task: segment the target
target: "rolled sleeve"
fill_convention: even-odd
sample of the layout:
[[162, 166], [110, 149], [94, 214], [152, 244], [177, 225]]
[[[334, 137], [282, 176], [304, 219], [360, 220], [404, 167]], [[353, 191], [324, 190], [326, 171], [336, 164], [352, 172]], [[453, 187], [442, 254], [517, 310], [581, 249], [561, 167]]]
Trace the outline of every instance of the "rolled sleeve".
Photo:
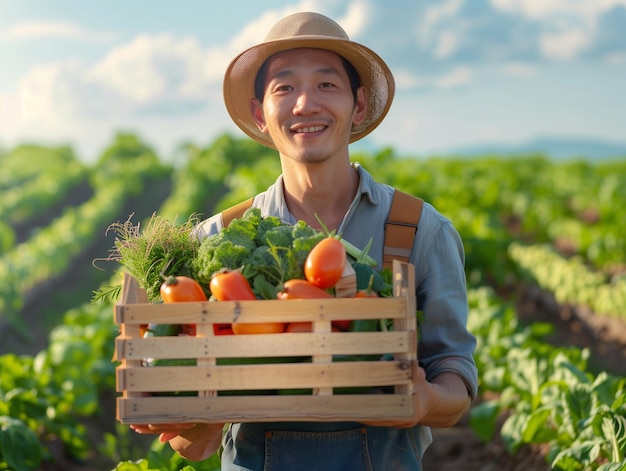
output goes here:
[[464, 263], [464, 251], [460, 236], [450, 221], [428, 206], [428, 210], [423, 213], [418, 232], [418, 242], [415, 253], [417, 308], [422, 311], [418, 317], [418, 359], [426, 371], [427, 379], [431, 380], [442, 373], [449, 372], [459, 375], [467, 386], [468, 393], [472, 400], [476, 398], [478, 386], [477, 371], [473, 355], [476, 345], [476, 338], [467, 330], [468, 307]]

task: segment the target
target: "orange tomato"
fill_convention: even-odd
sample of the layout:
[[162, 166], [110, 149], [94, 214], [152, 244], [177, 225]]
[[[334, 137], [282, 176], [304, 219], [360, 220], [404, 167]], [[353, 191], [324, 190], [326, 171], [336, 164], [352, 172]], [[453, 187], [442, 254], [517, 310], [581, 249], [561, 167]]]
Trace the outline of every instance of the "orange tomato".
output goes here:
[[[312, 322], [292, 322], [287, 325], [286, 332], [298, 333], [303, 332], [313, 332]], [[342, 331], [341, 329], [337, 328], [333, 321], [331, 330], [334, 332]]]
[[[293, 279], [285, 282], [283, 288], [277, 295], [277, 299], [282, 300], [307, 299], [332, 298], [333, 296], [326, 291], [315, 286], [306, 280], [298, 279]], [[296, 322], [288, 325], [287, 332], [297, 331], [301, 332], [304, 331], [311, 332], [311, 322]], [[343, 321], [332, 321], [333, 328], [340, 331], [348, 331], [351, 321]], [[308, 324], [308, 330], [305, 330], [307, 326]]]
[[305, 299], [330, 298], [333, 296], [326, 291], [314, 285], [306, 280], [300, 279], [292, 279], [285, 282], [281, 291], [277, 295], [277, 299], [282, 300]]
[[208, 299], [207, 298], [200, 284], [191, 278], [184, 276], [170, 276], [161, 284], [160, 293], [164, 303], [188, 302], [205, 301]]
[[312, 332], [312, 322], [292, 322], [287, 325], [286, 332]]
[[[256, 300], [256, 297], [249, 283], [243, 274], [237, 270], [223, 270], [212, 276], [210, 283], [210, 289], [212, 294], [219, 301]], [[286, 326], [285, 323], [234, 323], [230, 325], [234, 334], [250, 334], [273, 333], [284, 332]], [[225, 328], [225, 325], [217, 324], [214, 327], [214, 333], [216, 328], [221, 329]]]
[[[161, 285], [160, 290], [160, 294], [164, 303], [191, 302], [198, 302], [207, 301], [207, 297], [199, 283], [191, 278], [184, 276], [168, 276]], [[196, 335], [196, 324], [183, 324], [181, 330], [183, 334], [194, 336]]]
[[340, 240], [335, 237], [326, 237], [314, 246], [309, 253], [305, 261], [304, 272], [306, 280], [319, 288], [324, 289], [333, 287], [341, 278], [346, 262], [346, 252], [344, 247]]
[[223, 270], [214, 274], [211, 279], [209, 287], [212, 294], [218, 301], [251, 300], [257, 299], [253, 291], [244, 275], [239, 270]]

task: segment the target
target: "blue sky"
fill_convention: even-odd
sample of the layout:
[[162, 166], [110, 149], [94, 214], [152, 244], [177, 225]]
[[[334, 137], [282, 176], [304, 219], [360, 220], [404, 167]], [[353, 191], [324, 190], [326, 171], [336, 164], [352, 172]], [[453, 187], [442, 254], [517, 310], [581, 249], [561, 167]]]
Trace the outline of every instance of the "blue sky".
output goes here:
[[372, 48], [385, 59], [396, 77], [397, 91], [391, 111], [378, 129], [357, 146], [375, 148], [390, 146], [401, 154], [424, 156], [455, 149], [492, 143], [518, 143], [542, 137], [573, 137], [626, 142], [626, 0], [298, 0], [233, 0], [229, 2], [190, 0], [0, 0], [0, 146], [8, 148], [24, 142], [72, 145], [79, 156], [88, 161], [95, 159], [119, 129], [137, 133], [166, 159], [183, 140], [205, 145], [222, 131], [244, 136], [230, 121], [222, 103], [221, 82], [226, 64], [241, 50], [261, 41], [268, 29], [280, 18], [295, 11], [309, 10], [327, 14], [339, 22], [353, 39]]

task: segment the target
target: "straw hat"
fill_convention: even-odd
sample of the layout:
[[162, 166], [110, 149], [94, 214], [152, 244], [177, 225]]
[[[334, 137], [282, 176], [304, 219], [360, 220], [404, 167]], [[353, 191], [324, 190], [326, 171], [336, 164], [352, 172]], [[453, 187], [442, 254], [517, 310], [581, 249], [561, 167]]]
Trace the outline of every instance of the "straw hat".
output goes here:
[[387, 113], [393, 99], [395, 88], [394, 80], [390, 70], [383, 60], [374, 52], [368, 48], [350, 40], [345, 31], [335, 22], [329, 18], [320, 14], [309, 12], [301, 12], [286, 17], [274, 25], [262, 43], [246, 50], [232, 60], [225, 73], [223, 88], [225, 105], [233, 121], [249, 136], [258, 142], [271, 148], [276, 148], [268, 134], [260, 132], [252, 117], [250, 109], [250, 101], [254, 96], [254, 83], [258, 71], [267, 58], [278, 52], [296, 48], [312, 48], [323, 49], [335, 52], [346, 59], [354, 66], [367, 90], [368, 100], [368, 110], [366, 118], [357, 126], [353, 127], [350, 142], [357, 141], [375, 129]]

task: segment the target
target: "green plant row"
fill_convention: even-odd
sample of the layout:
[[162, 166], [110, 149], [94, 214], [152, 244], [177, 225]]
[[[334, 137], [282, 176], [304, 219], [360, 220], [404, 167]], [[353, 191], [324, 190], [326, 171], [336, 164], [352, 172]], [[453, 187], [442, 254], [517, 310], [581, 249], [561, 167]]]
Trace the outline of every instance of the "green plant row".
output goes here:
[[[477, 435], [487, 442], [499, 432], [510, 454], [515, 454], [523, 445], [540, 444], [548, 447], [546, 459], [552, 469], [572, 471], [584, 470], [613, 471], [623, 470], [626, 457], [626, 378], [615, 377], [603, 372], [595, 376], [587, 371], [588, 351], [584, 349], [555, 347], [541, 340], [553, 327], [549, 324], [537, 324], [523, 328], [518, 323], [514, 309], [497, 298], [489, 288], [469, 290], [470, 309], [469, 328], [477, 336], [478, 344], [475, 356], [480, 374], [480, 387], [483, 395], [487, 392], [495, 393], [496, 398], [485, 401], [472, 408], [470, 415], [471, 424]], [[500, 430], [496, 426], [502, 417], [506, 418]]]
[[39, 284], [65, 272], [75, 257], [91, 244], [93, 239], [106, 228], [110, 221], [120, 210], [127, 194], [127, 188], [123, 181], [118, 180], [95, 194], [93, 198], [77, 208], [69, 208], [49, 226], [39, 231], [28, 240], [5, 254], [0, 260], [0, 277], [5, 281], [0, 286], [0, 316], [16, 327], [20, 327], [19, 313], [23, 305], [25, 296]]
[[3, 255], [0, 261], [0, 276], [5, 282], [0, 285], [0, 321], [9, 322], [27, 336], [19, 315], [26, 296], [41, 283], [65, 272], [71, 264], [73, 259], [91, 245], [93, 240], [102, 234], [120, 212], [127, 198], [142, 190], [144, 182], [144, 175], [149, 169], [150, 163], [146, 162], [146, 167], [139, 166], [136, 160], [133, 165], [126, 165], [126, 171], [117, 178], [99, 187], [94, 196], [79, 207], [70, 207], [50, 225], [38, 231], [29, 239]]
[[0, 215], [4, 221], [14, 225], [28, 220], [48, 211], [61, 201], [80, 183], [87, 178], [87, 170], [77, 162], [76, 165], [71, 165], [64, 168], [58, 168], [40, 173], [38, 177], [27, 182], [20, 186], [2, 191], [0, 201]]
[[[558, 241], [599, 269], [608, 271], [625, 264], [626, 258], [626, 239], [622, 235], [626, 222], [626, 212], [620, 209], [626, 199], [626, 160], [594, 163], [583, 161], [570, 161], [558, 162], [539, 155], [513, 157], [501, 156], [486, 156], [474, 159], [398, 157], [389, 148], [374, 155], [363, 154], [353, 156], [367, 167], [376, 178], [405, 191], [422, 197], [451, 219], [465, 240], [470, 241], [481, 233], [489, 235], [507, 246], [508, 242], [530, 240], [537, 243]], [[495, 277], [499, 276], [502, 264], [500, 259], [493, 267]], [[486, 261], [482, 255], [476, 260], [482, 263]], [[493, 248], [502, 249], [502, 245]]]
[[[35, 357], [7, 355], [0, 356], [0, 370], [9, 376], [0, 383], [0, 396], [7, 410], [0, 409], [0, 420], [3, 430], [0, 440], [0, 469], [37, 470], [42, 463], [55, 460], [48, 446], [51, 436], [62, 443], [69, 455], [78, 460], [88, 457], [90, 449], [94, 448], [87, 437], [87, 432], [80, 422], [80, 416], [91, 416], [97, 411], [99, 394], [114, 391], [114, 363], [110, 360], [117, 330], [111, 319], [112, 301], [73, 309], [64, 316], [63, 322], [51, 332], [49, 348]], [[237, 156], [230, 140], [224, 139], [207, 151], [191, 150], [189, 164], [180, 170], [172, 193], [158, 212], [173, 218], [197, 212], [198, 203], [210, 197], [218, 182], [231, 171], [236, 158], [229, 161], [229, 154]], [[117, 425], [117, 435], [105, 433], [98, 450], [113, 464], [115, 460], [120, 462], [116, 469], [181, 469], [191, 464], [174, 453], [171, 449], [155, 440], [146, 454], [132, 446], [128, 427]], [[132, 157], [137, 143], [122, 135], [114, 147], [116, 152], [109, 152], [103, 161], [118, 165], [116, 156]], [[19, 392], [28, 380], [30, 392], [41, 406], [40, 410], [23, 413]], [[205, 471], [219, 469], [219, 457], [215, 457], [200, 464], [195, 464], [193, 469]], [[113, 204], [112, 185], [100, 188], [99, 194], [108, 196], [104, 199]], [[193, 168], [205, 164], [211, 155], [211, 180], [207, 182], [205, 169]], [[65, 414], [54, 414], [61, 422], [42, 417], [45, 411], [64, 410]], [[60, 397], [84, 406], [73, 409], [58, 401]], [[20, 447], [8, 447], [10, 437], [19, 437]], [[115, 275], [105, 286], [119, 285], [121, 279]], [[44, 374], [43, 367], [57, 369], [54, 377]], [[125, 186], [137, 189], [137, 185], [128, 185], [129, 173], [124, 171]], [[120, 189], [114, 200], [129, 196]], [[216, 172], [220, 157], [224, 163], [222, 172]], [[73, 391], [73, 395], [59, 393], [64, 388]], [[85, 348], [90, 348], [89, 355], [80, 358]], [[111, 204], [113, 210], [119, 205]], [[18, 370], [15, 364], [22, 364]]]
[[85, 305], [68, 311], [60, 324], [51, 331], [49, 347], [34, 356], [9, 354], [0, 355], [0, 469], [10, 469], [16, 471], [31, 471], [39, 469], [42, 463], [55, 461], [53, 450], [61, 445], [63, 452], [77, 460], [87, 459], [94, 451], [82, 418], [96, 414], [100, 409], [100, 395], [103, 390], [112, 390], [114, 386], [114, 366], [111, 361], [113, 342], [116, 331], [111, 319], [111, 305], [87, 310]]
[[566, 258], [557, 253], [552, 247], [546, 244], [527, 245], [519, 243], [513, 243], [509, 246], [508, 253], [512, 260], [516, 263], [523, 278], [537, 284], [542, 288], [551, 291], [558, 302], [586, 306], [598, 314], [611, 315], [626, 319], [626, 275], [615, 276], [611, 279], [602, 273], [591, 269], [580, 256]]
[[39, 178], [45, 173], [56, 173], [60, 170], [76, 167], [80, 168], [85, 166], [75, 155], [70, 147], [54, 147], [39, 145], [20, 145], [8, 152], [0, 154], [0, 165], [2, 169], [0, 176], [0, 194], [4, 195], [4, 191], [24, 186]]

